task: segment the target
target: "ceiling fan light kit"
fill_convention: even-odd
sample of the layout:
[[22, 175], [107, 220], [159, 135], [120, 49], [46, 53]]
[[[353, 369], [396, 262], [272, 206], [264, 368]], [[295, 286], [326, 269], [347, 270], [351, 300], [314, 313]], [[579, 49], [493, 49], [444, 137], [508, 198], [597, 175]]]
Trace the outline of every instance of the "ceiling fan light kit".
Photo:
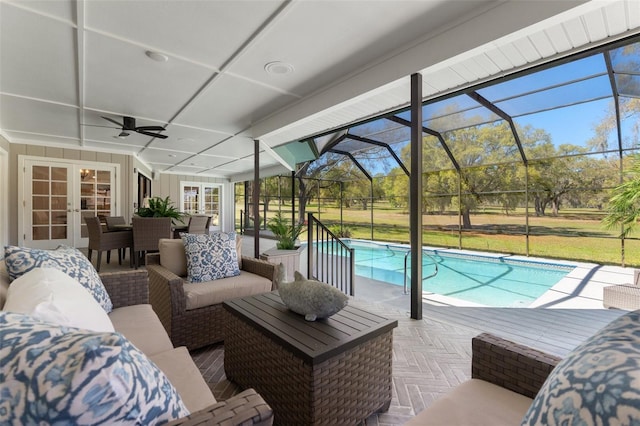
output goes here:
[[160, 62], [167, 62], [168, 60], [168, 56], [164, 54], [154, 51], [149, 50], [144, 53], [149, 57], [149, 58], [155, 61]]

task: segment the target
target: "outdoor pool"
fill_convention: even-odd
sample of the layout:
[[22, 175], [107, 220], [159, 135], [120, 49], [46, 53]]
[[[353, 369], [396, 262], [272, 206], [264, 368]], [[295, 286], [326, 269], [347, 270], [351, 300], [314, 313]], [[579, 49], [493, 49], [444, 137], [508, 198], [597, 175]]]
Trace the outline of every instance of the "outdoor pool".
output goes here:
[[[476, 255], [451, 253], [447, 250], [424, 250], [423, 258], [423, 278], [433, 274], [437, 263], [438, 274], [423, 281], [423, 291], [434, 293], [488, 306], [503, 307], [526, 307], [574, 269], [574, 265], [552, 262], [545, 262], [514, 259], [507, 255]], [[360, 276], [401, 286], [404, 286], [404, 272], [405, 256], [410, 246], [378, 243], [356, 240], [344, 240], [348, 245], [355, 249], [355, 273]], [[410, 255], [407, 259], [408, 278], [410, 276]], [[410, 287], [410, 277], [406, 280]]]

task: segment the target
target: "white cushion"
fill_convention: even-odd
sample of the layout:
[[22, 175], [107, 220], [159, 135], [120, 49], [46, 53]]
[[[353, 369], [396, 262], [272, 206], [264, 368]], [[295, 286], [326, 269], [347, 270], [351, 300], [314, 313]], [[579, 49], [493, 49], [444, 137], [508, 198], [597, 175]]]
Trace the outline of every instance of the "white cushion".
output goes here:
[[11, 246], [5, 246], [5, 261], [11, 281], [37, 267], [47, 267], [59, 269], [78, 281], [91, 292], [94, 297], [107, 313], [111, 311], [113, 306], [109, 296], [96, 270], [86, 256], [76, 248], [61, 245], [56, 250], [48, 250]]
[[90, 425], [146, 425], [159, 424], [183, 417], [189, 413], [175, 388], [159, 368], [119, 333], [97, 333], [44, 323], [29, 316], [0, 311], [0, 342], [11, 342], [0, 346], [0, 386], [2, 423], [29, 425], [41, 424]]
[[29, 315], [46, 322], [95, 331], [113, 332], [114, 328], [107, 314], [88, 291], [77, 281], [58, 269], [50, 268], [35, 268], [13, 281], [8, 291], [4, 310]]

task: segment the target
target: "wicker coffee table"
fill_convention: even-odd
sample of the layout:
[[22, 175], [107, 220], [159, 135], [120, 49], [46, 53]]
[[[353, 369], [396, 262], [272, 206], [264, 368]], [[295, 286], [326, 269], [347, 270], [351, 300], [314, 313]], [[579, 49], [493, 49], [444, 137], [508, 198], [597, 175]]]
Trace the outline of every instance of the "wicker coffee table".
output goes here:
[[224, 365], [227, 378], [245, 388], [254, 388], [274, 410], [274, 420], [276, 424], [316, 425], [358, 424], [375, 412], [388, 410], [392, 395], [392, 332], [398, 321], [387, 319], [354, 307], [348, 306], [330, 318], [307, 323], [303, 317], [288, 310], [276, 291], [224, 302], [224, 307], [228, 313], [224, 345]]

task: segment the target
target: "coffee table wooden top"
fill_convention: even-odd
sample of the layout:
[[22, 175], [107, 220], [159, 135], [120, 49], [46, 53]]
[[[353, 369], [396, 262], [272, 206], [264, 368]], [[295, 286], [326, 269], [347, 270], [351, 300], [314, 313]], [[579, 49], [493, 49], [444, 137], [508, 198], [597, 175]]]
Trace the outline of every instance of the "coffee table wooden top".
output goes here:
[[397, 327], [397, 321], [388, 319], [349, 305], [336, 314], [328, 318], [310, 322], [305, 320], [303, 316], [290, 311], [283, 303], [277, 291], [258, 295], [230, 300], [223, 303], [225, 309], [232, 314], [248, 322], [308, 363], [317, 364], [331, 358], [372, 338], [376, 337]]

